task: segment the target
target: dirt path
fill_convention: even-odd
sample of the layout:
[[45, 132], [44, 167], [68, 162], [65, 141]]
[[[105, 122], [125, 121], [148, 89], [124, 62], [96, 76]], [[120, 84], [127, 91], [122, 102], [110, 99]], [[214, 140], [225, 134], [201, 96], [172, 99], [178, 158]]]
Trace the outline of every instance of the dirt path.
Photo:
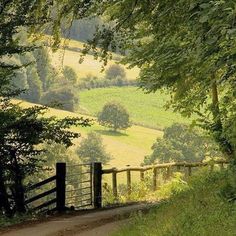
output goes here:
[[119, 220], [126, 219], [135, 212], [140, 211], [146, 211], [155, 204], [137, 204], [113, 209], [103, 210], [86, 214], [68, 217], [69, 216], [53, 218], [48, 221], [32, 225], [26, 226], [22, 228], [17, 229], [13, 229], [7, 232], [0, 235], [7, 236], [76, 236], [80, 235], [89, 236], [96, 235], [98, 234], [90, 234], [97, 231], [102, 233], [103, 236], [108, 235], [110, 230], [114, 227], [119, 227]]
[[83, 231], [80, 233], [73, 235], [76, 236], [109, 236], [114, 232], [124, 225], [128, 223], [128, 222], [127, 218], [126, 220], [122, 220], [109, 223], [103, 225], [95, 228], [93, 229]]

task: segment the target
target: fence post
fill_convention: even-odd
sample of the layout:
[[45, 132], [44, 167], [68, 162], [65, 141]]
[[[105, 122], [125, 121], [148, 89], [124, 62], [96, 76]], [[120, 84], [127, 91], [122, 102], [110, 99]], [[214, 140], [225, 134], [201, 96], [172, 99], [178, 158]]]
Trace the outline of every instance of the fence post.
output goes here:
[[114, 169], [114, 172], [112, 174], [112, 182], [113, 194], [116, 199], [117, 199], [118, 194], [117, 189], [117, 174]]
[[180, 172], [181, 170], [181, 166], [177, 165], [177, 172]]
[[167, 175], [166, 179], [169, 180], [171, 176], [171, 168], [172, 167], [168, 166], [166, 171], [167, 171], [166, 175]]
[[153, 171], [153, 191], [156, 191], [157, 187], [157, 168], [154, 168]]
[[140, 181], [142, 181], [143, 182], [145, 177], [144, 176], [144, 171], [142, 169], [140, 172]]
[[60, 212], [64, 211], [66, 209], [65, 204], [66, 194], [65, 196], [66, 186], [65, 182], [66, 178], [66, 163], [56, 163], [56, 209]]
[[128, 196], [132, 195], [131, 194], [131, 171], [129, 170], [127, 170], [127, 188]]
[[102, 166], [101, 162], [94, 162], [93, 165], [93, 184], [94, 204], [94, 208], [101, 208], [102, 206]]
[[190, 165], [188, 168], [188, 176], [191, 176], [192, 174], [192, 169]]
[[222, 171], [224, 168], [224, 164], [222, 163], [224, 162], [220, 163], [220, 170]]
[[211, 163], [210, 166], [210, 170], [211, 172], [214, 171], [214, 163]]

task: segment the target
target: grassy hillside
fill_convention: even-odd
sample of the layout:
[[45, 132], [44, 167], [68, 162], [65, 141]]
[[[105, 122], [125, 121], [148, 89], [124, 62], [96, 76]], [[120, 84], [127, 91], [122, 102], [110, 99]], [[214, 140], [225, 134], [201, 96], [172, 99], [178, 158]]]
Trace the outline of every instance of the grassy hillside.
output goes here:
[[[73, 40], [67, 40], [65, 46], [66, 44], [66, 49], [60, 49], [55, 52], [54, 53], [50, 52], [52, 63], [57, 69], [59, 69], [63, 67], [63, 65], [72, 67], [76, 72], [79, 78], [85, 77], [86, 75], [90, 74], [101, 78], [102, 77], [104, 76], [104, 71], [102, 71], [102, 69], [103, 63], [98, 60], [95, 60], [93, 55], [86, 55], [82, 64], [79, 63], [79, 62], [81, 55], [80, 51], [83, 47], [83, 43]], [[139, 69], [137, 68], [131, 69], [125, 68], [126, 73], [128, 79], [133, 80], [137, 78], [139, 73]], [[107, 67], [110, 65], [117, 63], [117, 60], [120, 56], [113, 54], [114, 58], [114, 60], [109, 61]]]
[[236, 235], [236, 204], [228, 201], [223, 197], [236, 192], [234, 179], [235, 181], [234, 173], [229, 173], [229, 171], [210, 173], [205, 170], [200, 174], [192, 178], [188, 184], [183, 182], [173, 182], [168, 184], [159, 190], [159, 194], [169, 191], [169, 199], [155, 208], [146, 215], [139, 214], [131, 219], [131, 223], [122, 228], [117, 232], [112, 235], [117, 236], [170, 236], [204, 236], [231, 236]]
[[87, 113], [94, 116], [100, 111], [106, 102], [111, 101], [117, 101], [124, 105], [129, 112], [131, 117], [131, 119], [134, 123], [143, 125], [149, 127], [153, 127], [161, 129], [165, 127], [169, 126], [175, 122], [190, 123], [190, 120], [184, 118], [179, 114], [173, 112], [169, 110], [165, 110], [163, 107], [166, 102], [169, 98], [169, 96], [158, 92], [154, 94], [146, 94], [141, 90], [135, 87], [114, 87], [110, 88], [102, 88], [90, 90], [84, 90], [79, 93], [80, 99], [80, 105], [82, 110]]
[[[82, 138], [85, 137], [88, 132], [93, 131], [101, 134], [104, 142], [106, 146], [107, 151], [111, 153], [113, 158], [110, 162], [108, 166], [113, 167], [123, 167], [129, 164], [130, 165], [137, 166], [141, 164], [145, 155], [149, 154], [151, 151], [150, 149], [156, 138], [162, 136], [162, 132], [157, 130], [147, 128], [139, 126], [133, 126], [125, 131], [121, 133], [117, 133], [111, 132], [102, 127], [95, 122], [93, 126], [84, 128], [82, 127], [74, 127], [73, 130], [81, 133], [81, 138], [75, 140], [75, 146], [78, 145]], [[68, 116], [81, 116], [74, 113], [56, 109], [49, 109], [49, 112], [45, 115], [50, 116], [55, 116], [61, 118]], [[30, 106], [33, 104], [24, 102], [23, 101], [22, 106]]]

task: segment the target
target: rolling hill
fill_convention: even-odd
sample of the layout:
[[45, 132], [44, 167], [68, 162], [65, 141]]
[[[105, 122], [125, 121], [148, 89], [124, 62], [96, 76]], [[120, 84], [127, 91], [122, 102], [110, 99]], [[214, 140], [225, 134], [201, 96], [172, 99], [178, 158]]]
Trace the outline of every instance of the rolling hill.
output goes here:
[[[107, 151], [111, 153], [113, 158], [112, 159], [108, 166], [111, 167], [123, 167], [129, 165], [137, 166], [141, 164], [145, 155], [149, 154], [151, 151], [151, 147], [157, 137], [162, 137], [163, 132], [157, 130], [139, 126], [135, 125], [129, 128], [125, 131], [118, 133], [114, 133], [99, 125], [99, 124], [95, 122], [91, 127], [73, 127], [72, 130], [81, 133], [81, 138], [74, 141], [75, 145], [73, 148], [77, 146], [82, 138], [85, 137], [88, 132], [93, 131], [100, 133], [102, 137], [107, 150]], [[73, 117], [83, 116], [78, 114], [70, 112], [57, 109], [50, 108], [45, 116], [55, 116], [61, 118], [68, 116]], [[34, 104], [26, 102], [22, 102], [21, 106], [28, 107]], [[91, 118], [95, 117], [85, 116]]]
[[190, 119], [184, 118], [181, 115], [170, 110], [166, 110], [164, 107], [165, 103], [169, 100], [169, 95], [159, 92], [154, 93], [150, 94], [146, 94], [141, 90], [136, 87], [113, 87], [109, 88], [101, 88], [89, 90], [84, 90], [79, 92], [80, 102], [80, 112], [91, 115], [96, 116], [97, 114], [108, 101], [116, 101], [124, 105], [130, 114], [131, 119], [133, 123], [143, 126], [162, 130], [164, 128], [171, 125], [175, 122], [185, 123], [189, 123], [192, 121]]

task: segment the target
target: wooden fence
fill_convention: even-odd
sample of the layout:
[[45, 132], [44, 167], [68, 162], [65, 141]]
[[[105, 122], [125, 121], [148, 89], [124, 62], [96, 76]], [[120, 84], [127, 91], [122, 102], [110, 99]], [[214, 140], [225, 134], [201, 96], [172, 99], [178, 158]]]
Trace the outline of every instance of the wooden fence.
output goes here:
[[119, 169], [115, 168], [105, 169], [102, 170], [102, 174], [111, 174], [112, 176], [112, 191], [114, 196], [117, 197], [118, 195], [117, 177], [118, 173], [125, 172], [126, 172], [127, 184], [127, 191], [128, 195], [130, 195], [132, 190], [131, 187], [131, 172], [140, 172], [140, 181], [144, 181], [146, 171], [152, 171], [152, 181], [153, 191], [157, 190], [158, 185], [157, 180], [158, 174], [158, 170], [164, 170], [166, 175], [166, 180], [170, 179], [171, 175], [174, 171], [179, 172], [184, 169], [184, 173], [185, 172], [187, 176], [191, 176], [192, 172], [192, 169], [196, 167], [202, 167], [209, 166], [213, 171], [213, 169], [217, 164], [222, 170], [224, 167], [224, 165], [228, 164], [228, 161], [222, 160], [217, 160], [219, 161], [201, 163], [203, 162], [187, 163], [188, 162], [171, 163], [167, 163], [154, 165], [150, 166], [140, 167], [128, 167]]
[[[139, 167], [130, 167], [118, 169], [117, 168], [103, 169], [102, 164], [98, 162], [89, 164], [91, 167], [90, 178], [89, 182], [91, 182], [91, 193], [89, 193], [91, 196], [91, 205], [95, 208], [102, 208], [102, 175], [112, 174], [112, 188], [113, 194], [116, 198], [118, 195], [117, 176], [119, 173], [126, 172], [127, 184], [127, 190], [129, 196], [132, 190], [131, 186], [132, 180], [132, 172], [140, 172], [140, 181], [144, 181], [146, 171], [152, 171], [152, 181], [153, 191], [157, 190], [158, 186], [161, 186], [158, 182], [158, 177], [160, 173], [160, 169], [164, 174], [165, 172], [166, 179], [170, 179], [172, 173], [176, 171], [176, 172], [183, 171], [187, 176], [191, 176], [193, 168], [197, 167], [197, 168], [201, 167], [208, 166], [212, 169], [217, 165], [222, 169], [228, 162], [224, 160], [217, 161], [205, 163], [188, 163], [184, 162], [180, 163], [171, 163], [159, 164], [151, 166]], [[26, 197], [25, 205], [33, 204], [34, 208], [30, 210], [40, 210], [48, 207], [54, 204], [55, 206], [52, 210], [63, 211], [67, 209], [66, 200], [66, 193], [69, 191], [66, 191], [66, 183], [67, 185], [66, 177], [70, 177], [70, 173], [66, 173], [66, 163], [57, 163], [56, 168], [56, 175], [28, 187], [25, 192], [26, 196], [30, 191], [42, 188], [44, 189], [45, 185], [50, 184], [50, 189], [35, 195], [28, 198]], [[41, 202], [40, 205], [35, 206], [34, 202], [39, 201]], [[84, 173], [76, 173], [75, 178], [77, 175], [79, 182], [79, 175]], [[49, 200], [45, 201], [45, 197], [49, 197]], [[79, 205], [76, 207], [80, 207]]]

